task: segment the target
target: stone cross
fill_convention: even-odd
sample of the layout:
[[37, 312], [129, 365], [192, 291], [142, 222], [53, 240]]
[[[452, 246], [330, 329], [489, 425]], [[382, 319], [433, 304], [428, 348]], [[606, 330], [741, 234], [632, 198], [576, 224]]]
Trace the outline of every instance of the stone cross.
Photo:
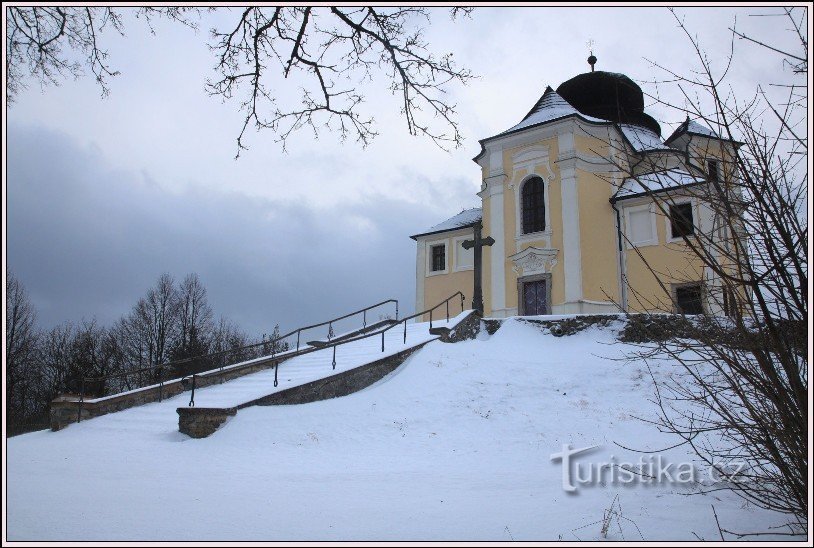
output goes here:
[[482, 230], [482, 224], [479, 220], [474, 226], [474, 239], [463, 241], [461, 245], [465, 249], [474, 248], [474, 291], [472, 305], [474, 310], [478, 311], [483, 316], [484, 308], [482, 294], [482, 250], [483, 246], [492, 246], [495, 242], [492, 237], [482, 238], [481, 234]]

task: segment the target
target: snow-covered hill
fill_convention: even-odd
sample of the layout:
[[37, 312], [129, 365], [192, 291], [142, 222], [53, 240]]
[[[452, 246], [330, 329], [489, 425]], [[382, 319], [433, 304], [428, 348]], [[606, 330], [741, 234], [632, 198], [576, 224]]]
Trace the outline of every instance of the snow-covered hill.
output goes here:
[[[652, 383], [643, 364], [622, 359], [633, 349], [616, 341], [616, 329], [595, 327], [558, 339], [523, 321], [509, 320], [492, 336], [454, 344], [433, 341], [380, 382], [352, 396], [298, 406], [253, 407], [242, 410], [208, 439], [191, 439], [177, 432], [176, 407], [186, 405], [187, 395], [71, 425], [61, 432], [42, 431], [7, 440], [7, 534], [9, 540], [261, 540], [600, 540], [604, 514], [613, 507], [607, 530], [608, 540], [719, 540], [712, 504], [724, 528], [746, 532], [763, 531], [782, 522], [782, 516], [756, 509], [727, 491], [699, 496], [696, 485], [675, 483], [645, 484], [641, 481], [578, 485], [576, 493], [564, 492], [560, 460], [550, 460], [566, 443], [576, 448], [600, 445], [577, 459], [581, 463], [637, 463], [641, 457], [614, 444], [650, 451], [674, 445], [676, 441], [635, 417], [655, 418]], [[692, 461], [685, 447], [660, 453], [665, 461], [679, 463]], [[667, 365], [655, 372], [657, 380], [671, 373]]]

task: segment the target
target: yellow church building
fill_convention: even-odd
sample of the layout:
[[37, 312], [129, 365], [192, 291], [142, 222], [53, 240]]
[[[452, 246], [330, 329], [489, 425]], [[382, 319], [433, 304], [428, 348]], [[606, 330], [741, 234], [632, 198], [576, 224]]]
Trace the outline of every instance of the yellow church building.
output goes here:
[[462, 242], [472, 239], [476, 224], [481, 223], [483, 236], [495, 239], [493, 245], [483, 248], [482, 290], [485, 316], [493, 317], [524, 315], [658, 311], [662, 312], [723, 314], [719, 299], [710, 299], [717, 282], [688, 251], [684, 238], [699, 230], [708, 235], [719, 229], [713, 212], [694, 189], [726, 177], [725, 162], [740, 143], [723, 139], [703, 125], [688, 119], [664, 140], [658, 122], [645, 112], [642, 89], [624, 74], [590, 71], [573, 77], [555, 89], [548, 87], [530, 111], [513, 127], [480, 141], [481, 152], [473, 159], [482, 170], [481, 208], [468, 209], [411, 237], [416, 241], [416, 310], [424, 310], [460, 290], [471, 300], [473, 289], [473, 250], [462, 247]]

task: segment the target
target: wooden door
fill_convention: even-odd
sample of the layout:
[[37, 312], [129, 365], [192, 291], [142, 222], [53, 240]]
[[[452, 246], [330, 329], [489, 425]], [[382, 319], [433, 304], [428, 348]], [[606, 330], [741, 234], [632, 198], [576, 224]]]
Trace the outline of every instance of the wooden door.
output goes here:
[[544, 280], [524, 282], [523, 285], [524, 315], [543, 315], [548, 313], [547, 302], [548, 304], [546, 281]]

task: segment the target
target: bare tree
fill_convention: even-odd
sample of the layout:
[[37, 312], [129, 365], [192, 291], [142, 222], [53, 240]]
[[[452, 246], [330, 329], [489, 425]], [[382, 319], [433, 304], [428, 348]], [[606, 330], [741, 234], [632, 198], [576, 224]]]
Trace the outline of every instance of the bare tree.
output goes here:
[[[248, 128], [273, 130], [283, 146], [294, 131], [308, 126], [317, 137], [321, 128], [337, 132], [341, 140], [351, 138], [365, 145], [376, 135], [373, 118], [363, 111], [362, 85], [384, 72], [388, 89], [399, 98], [409, 134], [427, 137], [440, 146], [461, 144], [462, 138], [455, 117], [455, 107], [445, 96], [449, 83], [465, 83], [473, 77], [468, 69], [456, 67], [451, 53], [435, 56], [423, 36], [424, 28], [429, 25], [432, 9], [423, 7], [400, 8], [392, 7], [282, 7], [249, 7], [240, 10], [236, 23], [225, 30], [211, 29], [216, 76], [207, 81], [207, 92], [224, 100], [237, 98], [244, 122], [237, 138], [238, 156], [245, 147], [245, 133]], [[123, 36], [126, 11], [149, 21], [160, 16], [194, 28], [200, 9], [180, 8], [149, 8], [39, 7], [8, 6], [7, 11], [7, 94], [12, 101], [30, 76], [45, 84], [57, 84], [66, 76], [77, 76], [88, 68], [106, 96], [109, 79], [119, 73], [109, 64], [107, 51], [100, 45], [103, 31], [109, 27]], [[296, 76], [301, 83], [298, 103], [282, 104], [280, 90], [293, 86], [287, 80]], [[450, 17], [469, 13], [470, 8], [452, 8]]]
[[[684, 282], [697, 282], [699, 305], [705, 314], [674, 325], [678, 328], [668, 338], [651, 330], [647, 339], [657, 339], [655, 347], [647, 346], [638, 358], [678, 363], [679, 371], [670, 384], [657, 386], [660, 429], [680, 436], [703, 462], [729, 480], [711, 488], [731, 490], [758, 506], [789, 515], [787, 534], [799, 534], [807, 530], [808, 456], [807, 401], [808, 390], [807, 347], [808, 297], [807, 246], [807, 62], [806, 9], [786, 9], [772, 15], [783, 17], [798, 45], [796, 52], [777, 48], [772, 40], [731, 28], [733, 47], [721, 70], [716, 70], [706, 51], [676, 13], [676, 19], [693, 49], [699, 69], [684, 75], [660, 63], [655, 66], [667, 73], [664, 80], [681, 89], [683, 101], [671, 102], [654, 92], [654, 99], [688, 114], [688, 118], [673, 137], [671, 152], [634, 144], [635, 136], [627, 142], [612, 142], [611, 158], [625, 176], [616, 181], [619, 191], [649, 196], [658, 215], [668, 218], [681, 238], [672, 246], [687, 258], [683, 269], [668, 269], [650, 260], [628, 239], [641, 262], [660, 283], [663, 298], [645, 299], [631, 283], [628, 289], [641, 310], [683, 312], [676, 290]], [[727, 84], [728, 71], [734, 62], [734, 42], [740, 40], [778, 54], [778, 78], [762, 83], [750, 97], [735, 96]], [[676, 207], [688, 201], [698, 204], [699, 219]], [[654, 322], [632, 317], [646, 332]], [[743, 536], [748, 533], [725, 531]]]
[[6, 406], [8, 414], [14, 417], [24, 417], [30, 410], [27, 403], [35, 390], [35, 372], [38, 335], [35, 326], [36, 314], [24, 287], [11, 271], [7, 269], [6, 276]]
[[117, 339], [127, 358], [129, 369], [142, 369], [165, 363], [169, 360], [170, 345], [178, 331], [178, 301], [174, 281], [171, 275], [166, 273], [161, 275], [153, 288], [149, 289], [145, 297], [141, 297], [128, 316], [119, 321], [115, 329]]
[[176, 296], [177, 300], [178, 323], [177, 336], [173, 344], [172, 355], [173, 360], [206, 354], [213, 328], [213, 314], [208, 302], [206, 290], [197, 274], [193, 273], [187, 275], [179, 286]]

